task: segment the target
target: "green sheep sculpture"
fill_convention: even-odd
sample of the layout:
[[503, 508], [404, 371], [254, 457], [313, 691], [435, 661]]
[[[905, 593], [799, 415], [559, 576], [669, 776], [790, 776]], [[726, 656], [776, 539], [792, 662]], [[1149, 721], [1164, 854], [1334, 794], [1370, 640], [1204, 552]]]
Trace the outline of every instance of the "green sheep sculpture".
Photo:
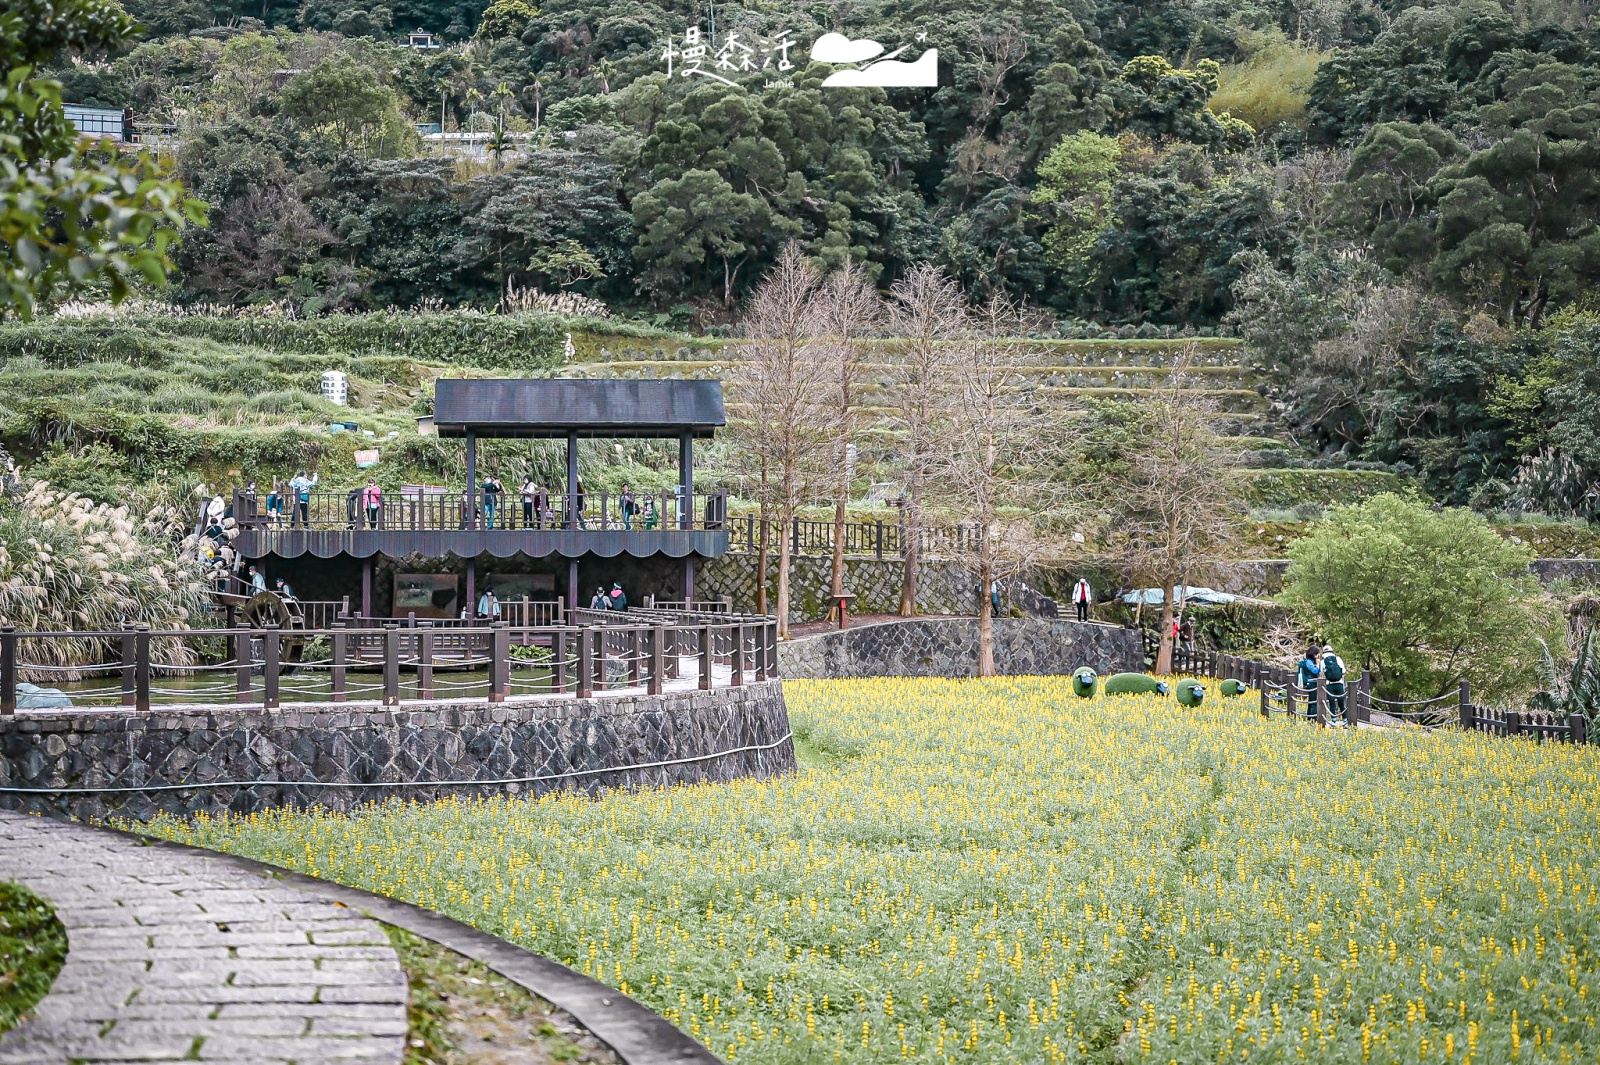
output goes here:
[[1098, 675], [1091, 667], [1081, 667], [1072, 673], [1072, 685], [1074, 693], [1081, 698], [1090, 698], [1095, 695], [1098, 685]]
[[1164, 695], [1168, 694], [1170, 689], [1167, 683], [1146, 674], [1138, 673], [1118, 673], [1107, 679], [1102, 690], [1107, 694], [1141, 694], [1156, 693]]
[[1248, 689], [1242, 681], [1231, 678], [1223, 681], [1220, 686], [1221, 694], [1226, 697], [1232, 697], [1243, 695]]
[[1175, 693], [1176, 701], [1181, 705], [1187, 707], [1196, 707], [1201, 705], [1204, 699], [1206, 691], [1205, 686], [1198, 681], [1191, 679], [1186, 679], [1178, 682]]

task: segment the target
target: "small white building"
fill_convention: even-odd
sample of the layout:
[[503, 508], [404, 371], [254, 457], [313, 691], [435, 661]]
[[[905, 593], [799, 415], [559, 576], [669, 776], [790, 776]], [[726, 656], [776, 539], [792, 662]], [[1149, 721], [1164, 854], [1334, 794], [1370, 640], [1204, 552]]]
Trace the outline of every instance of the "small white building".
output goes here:
[[321, 374], [320, 391], [323, 398], [333, 404], [343, 406], [348, 404], [348, 377], [343, 371], [329, 370]]

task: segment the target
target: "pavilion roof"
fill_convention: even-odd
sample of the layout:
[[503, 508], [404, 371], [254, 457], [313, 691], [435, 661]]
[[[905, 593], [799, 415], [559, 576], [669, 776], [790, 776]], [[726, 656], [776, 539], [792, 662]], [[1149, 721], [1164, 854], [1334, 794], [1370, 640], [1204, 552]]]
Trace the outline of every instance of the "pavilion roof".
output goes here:
[[563, 437], [571, 433], [588, 437], [677, 437], [686, 432], [706, 438], [726, 422], [721, 382], [705, 380], [602, 380], [549, 378], [541, 379], [439, 379], [435, 385], [434, 427], [441, 437]]

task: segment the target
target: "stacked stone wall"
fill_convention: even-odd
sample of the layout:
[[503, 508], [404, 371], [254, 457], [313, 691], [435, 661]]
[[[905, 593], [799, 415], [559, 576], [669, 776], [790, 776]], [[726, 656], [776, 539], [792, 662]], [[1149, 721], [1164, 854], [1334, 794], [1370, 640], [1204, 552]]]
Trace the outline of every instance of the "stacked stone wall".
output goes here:
[[148, 819], [156, 814], [245, 813], [277, 806], [313, 804], [340, 811], [393, 798], [428, 800], [448, 796], [539, 795], [553, 790], [672, 784], [779, 775], [796, 766], [780, 680], [741, 687], [582, 699], [515, 699], [499, 704], [444, 701], [402, 708], [333, 704], [258, 708], [162, 708], [143, 714], [115, 709], [36, 710], [0, 720], [0, 807], [75, 817]]
[[[977, 619], [918, 619], [869, 625], [789, 641], [779, 645], [780, 670], [786, 678], [917, 677], [969, 677], [977, 675], [979, 632]], [[1086, 665], [1103, 674], [1143, 670], [1143, 641], [1138, 631], [1104, 624], [1034, 618], [1020, 619], [999, 618], [994, 620], [996, 672], [1001, 675], [1066, 675]]]

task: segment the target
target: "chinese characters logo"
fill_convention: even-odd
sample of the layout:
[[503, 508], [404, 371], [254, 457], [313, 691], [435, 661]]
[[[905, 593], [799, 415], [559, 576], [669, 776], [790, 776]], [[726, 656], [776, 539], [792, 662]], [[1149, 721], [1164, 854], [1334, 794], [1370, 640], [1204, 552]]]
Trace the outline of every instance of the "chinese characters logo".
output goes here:
[[[789, 54], [797, 45], [786, 28], [767, 38], [742, 31], [726, 33], [719, 46], [704, 37], [699, 26], [688, 26], [683, 35], [681, 47], [670, 37], [661, 56], [669, 78], [676, 74], [684, 78], [702, 77], [733, 86], [736, 78], [748, 75], [785, 76], [796, 67]], [[822, 86], [935, 87], [939, 84], [937, 48], [926, 48], [913, 62], [898, 59], [913, 46], [908, 44], [886, 54], [883, 44], [869, 39], [853, 40], [838, 32], [828, 32], [814, 42], [809, 53], [812, 61], [847, 67], [829, 74]], [[916, 43], [925, 42], [927, 34], [917, 34]]]

